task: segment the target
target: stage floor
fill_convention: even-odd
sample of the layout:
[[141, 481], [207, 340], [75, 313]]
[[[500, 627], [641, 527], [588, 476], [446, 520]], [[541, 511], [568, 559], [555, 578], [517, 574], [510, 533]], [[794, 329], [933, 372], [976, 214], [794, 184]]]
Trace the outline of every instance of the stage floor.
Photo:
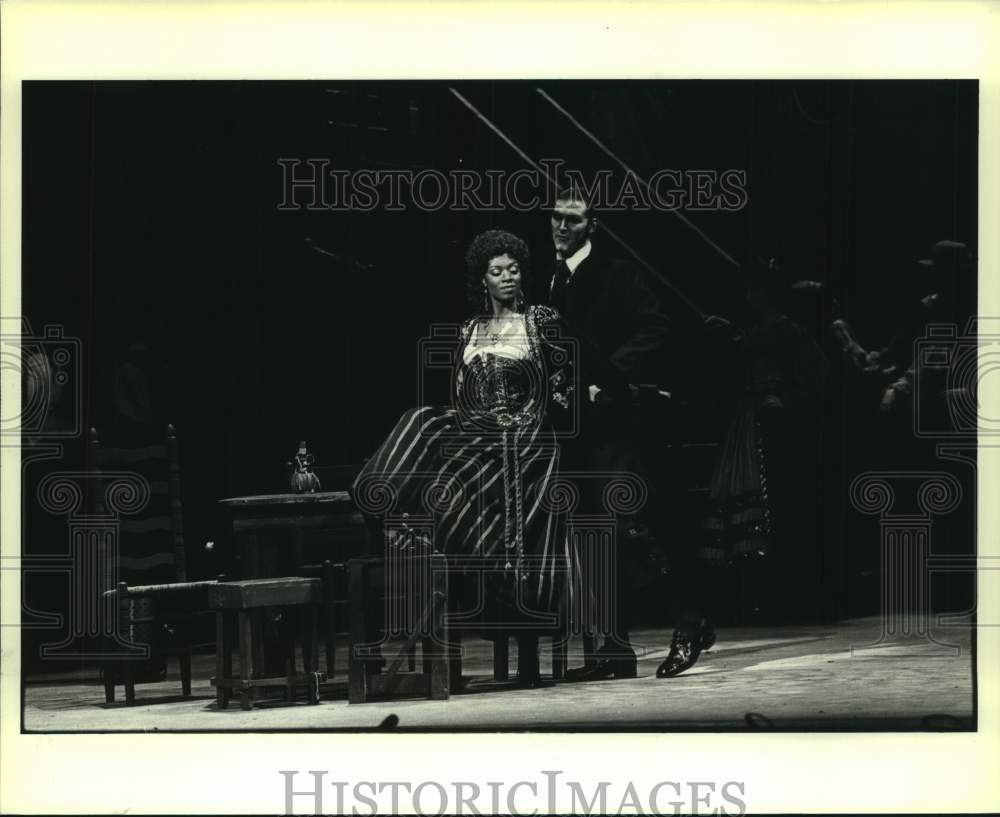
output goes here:
[[[30, 732], [296, 730], [371, 730], [398, 719], [397, 729], [428, 731], [483, 730], [611, 731], [876, 730], [958, 730], [974, 728], [974, 663], [968, 626], [935, 630], [935, 638], [957, 647], [951, 650], [917, 637], [880, 640], [881, 622], [874, 617], [827, 626], [797, 626], [720, 629], [717, 644], [687, 673], [671, 679], [657, 679], [654, 672], [669, 646], [668, 630], [643, 630], [633, 637], [642, 651], [637, 679], [557, 684], [548, 688], [524, 690], [491, 681], [491, 644], [477, 639], [466, 640], [463, 672], [473, 679], [468, 691], [445, 701], [411, 699], [349, 706], [344, 682], [330, 688], [319, 705], [275, 703], [247, 712], [235, 701], [225, 710], [218, 710], [209, 678], [215, 669], [213, 656], [194, 656], [192, 697], [182, 699], [174, 661], [166, 682], [137, 686], [137, 706], [125, 707], [123, 688], [117, 688], [118, 703], [107, 705], [96, 675], [30, 681], [24, 689], [23, 729]], [[570, 647], [570, 666], [580, 665], [578, 639]], [[547, 641], [542, 643], [543, 673], [549, 666]]]

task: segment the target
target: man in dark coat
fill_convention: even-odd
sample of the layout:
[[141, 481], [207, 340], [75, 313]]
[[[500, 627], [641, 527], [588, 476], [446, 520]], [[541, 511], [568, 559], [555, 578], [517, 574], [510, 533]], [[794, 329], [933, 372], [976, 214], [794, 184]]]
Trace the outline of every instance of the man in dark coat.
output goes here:
[[[551, 218], [551, 233], [556, 255], [555, 270], [543, 282], [541, 297], [558, 310], [579, 347], [579, 370], [576, 375], [580, 413], [579, 434], [563, 443], [562, 469], [580, 474], [584, 513], [607, 513], [601, 502], [602, 487], [622, 473], [644, 474], [637, 435], [636, 395], [638, 383], [664, 384], [670, 323], [639, 271], [629, 263], [612, 258], [594, 237], [598, 222], [584, 194], [576, 188], [559, 192]], [[635, 677], [637, 661], [629, 636], [628, 601], [631, 594], [624, 575], [623, 553], [634, 518], [619, 519], [614, 555], [603, 564], [614, 564], [615, 581], [592, 575], [588, 584], [597, 589], [596, 603], [609, 616], [610, 629], [601, 648], [586, 667], [567, 671], [567, 680]], [[678, 674], [693, 665], [702, 646], [697, 637], [681, 633], [681, 643], [672, 645], [669, 674]]]
[[547, 301], [559, 311], [575, 333], [595, 346], [601, 357], [597, 372], [580, 372], [597, 382], [580, 383], [591, 391], [586, 396], [590, 402], [597, 402], [598, 388], [608, 399], [628, 396], [628, 385], [640, 383], [658, 373], [657, 360], [668, 337], [669, 324], [656, 299], [632, 264], [610, 257], [593, 239], [598, 219], [589, 211], [586, 201], [569, 192], [557, 201], [552, 218], [552, 237], [556, 252], [556, 268], [548, 282]]

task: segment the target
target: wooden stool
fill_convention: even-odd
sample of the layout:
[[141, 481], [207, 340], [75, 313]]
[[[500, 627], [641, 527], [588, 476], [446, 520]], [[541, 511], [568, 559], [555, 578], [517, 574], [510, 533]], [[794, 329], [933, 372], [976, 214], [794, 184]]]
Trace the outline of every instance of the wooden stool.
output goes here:
[[[238, 690], [243, 710], [250, 710], [256, 699], [256, 689], [263, 687], [285, 686], [286, 701], [294, 701], [296, 686], [305, 686], [308, 703], [319, 703], [319, 684], [325, 680], [325, 674], [317, 671], [317, 616], [324, 599], [322, 581], [318, 579], [287, 577], [220, 583], [209, 589], [209, 608], [216, 610], [216, 675], [211, 681], [217, 690], [217, 705], [225, 709], [233, 690]], [[302, 615], [303, 632], [302, 637], [303, 673], [296, 673], [294, 630], [290, 627], [285, 628], [287, 672], [285, 676], [255, 677], [255, 641], [262, 637], [262, 612], [269, 608], [299, 609]], [[234, 612], [237, 622], [240, 659], [240, 674], [235, 678], [232, 673], [232, 644], [228, 636]]]
[[[353, 704], [402, 696], [419, 696], [442, 700], [450, 696], [447, 613], [447, 560], [441, 555], [408, 557], [403, 575], [414, 580], [405, 586], [399, 582], [400, 573], [394, 569], [387, 578], [386, 559], [370, 557], [355, 559], [348, 562], [349, 578], [350, 641], [349, 660], [349, 702]], [[383, 656], [383, 637], [388, 627], [407, 640], [394, 657]], [[387, 607], [394, 611], [413, 610], [415, 620], [406, 622], [405, 632], [399, 629], [398, 622], [386, 622], [383, 617]], [[415, 669], [414, 648], [418, 640], [422, 641], [423, 656], [422, 671], [400, 671], [405, 659], [411, 670]]]

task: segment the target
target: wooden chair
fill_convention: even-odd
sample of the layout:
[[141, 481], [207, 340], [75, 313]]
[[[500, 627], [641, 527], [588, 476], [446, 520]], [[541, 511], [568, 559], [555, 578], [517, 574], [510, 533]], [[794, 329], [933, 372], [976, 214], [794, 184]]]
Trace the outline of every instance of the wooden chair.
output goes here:
[[[131, 448], [101, 447], [96, 429], [91, 428], [89, 446], [98, 489], [92, 493], [92, 510], [95, 515], [104, 514], [102, 484], [122, 472], [138, 474], [148, 482], [150, 497], [145, 513], [120, 521], [116, 586], [104, 592], [117, 614], [115, 637], [106, 639], [107, 645], [103, 674], [106, 703], [114, 703], [116, 684], [124, 684], [127, 705], [135, 704], [135, 684], [163, 680], [168, 655], [178, 657], [184, 697], [191, 694], [192, 623], [196, 614], [208, 611], [208, 591], [217, 581], [188, 581], [183, 525], [178, 448], [174, 426], [167, 426], [165, 443]], [[141, 664], [135, 659], [148, 652], [147, 660]]]
[[[378, 557], [355, 559], [348, 562], [350, 633], [349, 671], [349, 699], [351, 703], [362, 703], [381, 698], [416, 696], [445, 699], [462, 686], [461, 642], [464, 636], [472, 633], [482, 635], [480, 624], [466, 624], [449, 618], [448, 575], [449, 563], [444, 555], [415, 555], [387, 569], [388, 560]], [[553, 627], [537, 631], [540, 638], [552, 638], [553, 679], [560, 681], [564, 676], [569, 635], [567, 610], [562, 609]], [[500, 631], [493, 640], [493, 678], [501, 682], [509, 680], [509, 634]], [[415, 652], [418, 642], [422, 645], [422, 669], [418, 670]], [[398, 636], [402, 643], [390, 645], [388, 635]], [[386, 612], [396, 621], [386, 622]]]
[[[560, 606], [557, 622], [554, 627], [538, 631], [539, 638], [547, 638], [551, 640], [552, 679], [556, 681], [564, 680], [568, 656], [568, 645], [570, 636], [569, 611], [564, 601]], [[510, 635], [501, 632], [494, 640], [493, 655], [493, 676], [496, 681], [509, 681], [510, 645]], [[585, 653], [588, 642], [585, 635]], [[591, 637], [590, 643], [593, 650]]]
[[[353, 704], [400, 696], [419, 696], [442, 700], [450, 696], [450, 679], [449, 631], [447, 625], [447, 560], [440, 554], [414, 556], [408, 559], [402, 572], [387, 569], [387, 559], [375, 557], [356, 558], [348, 563], [349, 579], [350, 635], [349, 662], [349, 702]], [[423, 660], [419, 672], [414, 663], [414, 649], [418, 641], [422, 642]], [[404, 642], [395, 654], [391, 652], [387, 635], [401, 636]], [[385, 615], [387, 609], [399, 614], [395, 621], [387, 622]], [[402, 669], [404, 660], [408, 663], [408, 671]]]
[[[552, 680], [559, 681], [564, 679], [568, 656], [568, 647], [571, 635], [571, 618], [572, 613], [567, 602], [567, 594], [564, 590], [552, 625], [539, 625], [531, 629], [539, 640], [550, 639], [551, 652]], [[500, 629], [491, 639], [493, 648], [493, 681], [504, 682], [510, 680], [510, 641], [514, 636]], [[463, 636], [469, 631], [485, 637], [480, 626], [463, 627], [453, 620], [449, 629], [454, 643], [459, 644]], [[461, 674], [460, 649], [453, 659], [452, 677], [454, 679]], [[592, 644], [594, 638], [584, 635], [585, 651], [588, 643]]]

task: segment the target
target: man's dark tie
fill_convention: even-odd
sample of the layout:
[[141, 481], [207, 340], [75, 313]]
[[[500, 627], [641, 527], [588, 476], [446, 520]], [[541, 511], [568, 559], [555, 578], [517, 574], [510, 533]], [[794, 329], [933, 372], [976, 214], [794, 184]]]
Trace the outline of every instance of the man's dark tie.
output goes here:
[[570, 270], [564, 259], [559, 263], [554, 274], [552, 287], [550, 295], [550, 301], [551, 305], [561, 312], [565, 311], [567, 285], [571, 275]]

